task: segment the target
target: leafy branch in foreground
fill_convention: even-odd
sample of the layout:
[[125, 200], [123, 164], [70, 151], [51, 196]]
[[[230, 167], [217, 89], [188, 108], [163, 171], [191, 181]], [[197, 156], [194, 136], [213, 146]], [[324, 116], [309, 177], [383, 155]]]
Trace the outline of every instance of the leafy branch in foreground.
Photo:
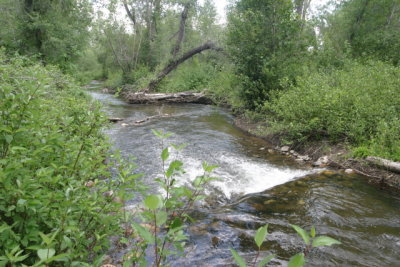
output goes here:
[[[288, 264], [288, 267], [303, 267], [306, 261], [305, 257], [310, 253], [313, 248], [324, 246], [330, 246], [336, 244], [341, 244], [341, 242], [327, 236], [316, 236], [316, 230], [314, 226], [311, 229], [309, 233], [302, 228], [296, 225], [291, 225], [292, 227], [298, 234], [303, 240], [306, 246], [303, 252], [297, 254], [291, 257]], [[252, 266], [262, 267], [267, 265], [276, 255], [272, 254], [257, 263], [260, 253], [261, 247], [265, 240], [268, 234], [267, 230], [268, 228], [268, 224], [258, 229], [254, 238], [256, 244], [258, 248], [258, 251], [254, 260]], [[239, 266], [244, 267], [248, 266], [246, 263], [245, 259], [238, 254], [238, 252], [231, 248], [230, 250], [234, 259]]]
[[174, 149], [178, 152], [187, 145], [182, 145], [178, 146], [172, 144], [168, 147], [164, 147], [165, 140], [173, 134], [153, 130], [154, 135], [158, 137], [161, 141], [162, 149], [161, 155], [162, 169], [162, 175], [156, 179], [160, 186], [163, 190], [163, 194], [154, 194], [144, 195], [143, 208], [139, 211], [131, 218], [133, 222], [131, 226], [133, 230], [130, 241], [125, 240], [131, 245], [132, 249], [125, 257], [123, 266], [149, 266], [147, 265], [159, 266], [164, 265], [171, 257], [182, 255], [187, 238], [184, 232], [185, 223], [191, 220], [189, 214], [192, 209], [195, 202], [205, 199], [204, 190], [206, 185], [217, 178], [211, 176], [212, 171], [217, 167], [203, 162], [203, 174], [195, 178], [191, 185], [177, 185], [177, 178], [185, 173], [183, 166], [183, 162], [177, 159], [171, 159], [171, 150]]

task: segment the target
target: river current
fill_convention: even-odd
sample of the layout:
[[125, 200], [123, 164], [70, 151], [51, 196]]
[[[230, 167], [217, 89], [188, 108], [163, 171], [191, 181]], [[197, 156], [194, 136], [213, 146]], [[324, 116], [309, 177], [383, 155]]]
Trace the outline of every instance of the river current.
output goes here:
[[[189, 144], [177, 156], [183, 161], [186, 174], [181, 177], [179, 183], [188, 183], [201, 173], [201, 162], [205, 161], [219, 166], [213, 175], [222, 178], [210, 186], [207, 192], [211, 200], [198, 207], [192, 216], [197, 220], [188, 227], [189, 238], [186, 256], [172, 261], [171, 266], [234, 266], [229, 248], [234, 248], [250, 262], [255, 256], [256, 248], [253, 237], [258, 227], [269, 223], [268, 241], [262, 246], [261, 257], [273, 253], [278, 255], [268, 266], [286, 266], [291, 255], [301, 252], [303, 244], [289, 224], [296, 224], [308, 229], [314, 224], [318, 234], [327, 235], [341, 241], [341, 245], [315, 249], [307, 258], [307, 266], [400, 266], [400, 196], [380, 189], [367, 183], [366, 177], [313, 168], [296, 162], [290, 158], [267, 150], [272, 146], [263, 140], [248, 135], [233, 125], [233, 117], [225, 110], [211, 106], [190, 104], [153, 106], [154, 105], [130, 105], [111, 95], [93, 91], [88, 91], [93, 98], [102, 102], [104, 111], [111, 117], [119, 117], [124, 119], [123, 123], [116, 124], [106, 131], [114, 145], [125, 156], [133, 156], [138, 166], [137, 172], [144, 173], [144, 182], [155, 191], [159, 191], [154, 180], [161, 171], [160, 153], [161, 149], [160, 143], [150, 129], [154, 129], [175, 133], [167, 141], [176, 144]], [[168, 114], [167, 116], [153, 119], [141, 125], [128, 124], [158, 114]]]

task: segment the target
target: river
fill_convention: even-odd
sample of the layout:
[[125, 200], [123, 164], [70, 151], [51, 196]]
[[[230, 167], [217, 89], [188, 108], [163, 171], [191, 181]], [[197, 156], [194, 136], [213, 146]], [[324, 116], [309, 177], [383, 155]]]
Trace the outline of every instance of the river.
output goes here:
[[214, 175], [222, 179], [213, 183], [207, 193], [212, 200], [197, 209], [194, 215], [196, 222], [188, 226], [189, 239], [186, 256], [172, 261], [171, 266], [232, 266], [233, 262], [229, 249], [233, 247], [248, 260], [254, 259], [256, 248], [253, 237], [258, 227], [268, 223], [269, 231], [268, 240], [262, 248], [262, 257], [273, 253], [278, 255], [268, 266], [286, 266], [290, 256], [302, 251], [302, 243], [289, 224], [296, 224], [308, 229], [314, 224], [318, 234], [327, 235], [341, 241], [341, 245], [315, 249], [307, 258], [307, 266], [400, 266], [400, 194], [384, 191], [367, 183], [366, 177], [312, 168], [298, 163], [283, 155], [269, 152], [270, 144], [262, 140], [248, 135], [233, 125], [233, 117], [225, 110], [211, 106], [189, 104], [156, 106], [148, 105], [129, 105], [111, 95], [89, 90], [91, 96], [103, 103], [104, 111], [111, 117], [122, 117], [126, 123], [138, 120], [161, 113], [169, 116], [152, 120], [139, 126], [116, 124], [106, 131], [115, 147], [125, 156], [135, 156], [138, 167], [136, 171], [145, 174], [145, 181], [154, 191], [158, 190], [154, 179], [161, 171], [160, 153], [161, 149], [159, 141], [152, 133], [151, 128], [175, 134], [167, 140], [176, 144], [189, 144], [179, 155], [185, 164], [186, 175], [182, 176], [180, 182], [185, 184], [201, 173], [201, 161], [205, 161], [219, 166]]

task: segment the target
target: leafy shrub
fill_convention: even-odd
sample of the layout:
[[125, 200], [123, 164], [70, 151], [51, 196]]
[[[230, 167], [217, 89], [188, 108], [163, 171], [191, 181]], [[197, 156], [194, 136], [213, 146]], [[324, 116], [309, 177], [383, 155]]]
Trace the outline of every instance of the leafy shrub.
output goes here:
[[334, 141], [348, 141], [355, 145], [366, 144], [372, 149], [371, 153], [385, 154], [389, 157], [397, 157], [400, 134], [399, 120], [400, 108], [400, 69], [384, 63], [375, 61], [371, 61], [364, 64], [354, 62], [350, 63], [342, 69], [326, 73], [322, 72], [310, 74], [299, 78], [297, 84], [282, 92], [275, 92], [272, 100], [264, 105], [265, 110], [273, 114], [271, 122], [273, 131], [284, 131], [290, 140], [300, 141], [307, 139], [318, 139], [327, 137]]
[[104, 84], [106, 87], [113, 88], [117, 88], [123, 85], [124, 83], [122, 72], [123, 71], [109, 71], [108, 74], [107, 79]]
[[102, 66], [99, 62], [94, 50], [92, 49], [87, 49], [79, 59], [76, 66], [76, 71], [73, 73], [76, 78], [80, 83], [85, 84], [89, 83], [92, 80], [98, 80], [104, 78], [103, 75], [103, 71]]
[[184, 174], [184, 163], [178, 159], [172, 159], [170, 151], [178, 152], [186, 146], [185, 144], [179, 146], [172, 144], [165, 146], [166, 139], [172, 134], [161, 131], [153, 130], [153, 133], [160, 139], [162, 148], [161, 156], [162, 168], [162, 176], [155, 179], [163, 190], [164, 194], [154, 194], [150, 195], [144, 192], [143, 199], [143, 209], [127, 220], [131, 222], [131, 235], [127, 235], [124, 241], [131, 249], [124, 257], [124, 262], [123, 266], [132, 266], [136, 264], [143, 266], [165, 266], [173, 255], [182, 256], [186, 242], [188, 238], [184, 231], [186, 222], [192, 220], [189, 215], [193, 208], [194, 203], [205, 198], [204, 192], [207, 185], [218, 178], [212, 177], [211, 173], [217, 166], [207, 164], [203, 161], [203, 174], [195, 178], [190, 185], [180, 185], [177, 181], [177, 177]]
[[207, 88], [209, 84], [209, 81], [213, 78], [215, 70], [215, 66], [211, 64], [206, 63], [199, 61], [196, 57], [188, 62], [186, 62], [181, 66], [173, 73], [162, 82], [160, 86], [159, 91], [170, 92], [195, 91], [201, 91]]
[[217, 103], [227, 104], [231, 106], [233, 110], [239, 110], [243, 109], [244, 105], [243, 101], [240, 98], [240, 92], [241, 88], [238, 77], [234, 73], [231, 65], [227, 65], [222, 67], [219, 71], [215, 72], [213, 79], [209, 83], [209, 94], [214, 100]]
[[122, 169], [115, 179], [105, 179], [110, 176], [109, 167], [104, 162], [110, 148], [100, 132], [106, 120], [96, 104], [91, 102], [85, 94], [67, 77], [58, 70], [50, 66], [45, 68], [24, 58], [8, 58], [0, 50], [0, 231], [0, 265], [20, 266], [20, 264], [40, 266], [51, 264], [55, 266], [86, 266], [82, 261], [95, 261], [108, 248], [110, 232], [117, 235], [120, 231], [119, 209], [122, 205], [111, 200], [115, 197], [125, 199], [124, 186], [134, 186], [135, 178]]

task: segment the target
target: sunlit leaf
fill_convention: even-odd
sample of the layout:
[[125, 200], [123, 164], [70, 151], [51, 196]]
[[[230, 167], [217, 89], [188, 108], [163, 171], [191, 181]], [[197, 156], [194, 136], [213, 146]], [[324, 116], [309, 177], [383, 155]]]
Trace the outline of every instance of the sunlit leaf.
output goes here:
[[169, 152], [168, 148], [167, 148], [163, 149], [163, 150], [161, 154], [161, 158], [164, 162], [165, 161], [169, 158]]
[[330, 246], [334, 244], [341, 244], [341, 242], [335, 239], [331, 238], [327, 236], [318, 236], [313, 240], [312, 245], [314, 247], [326, 246]]
[[265, 258], [260, 262], [259, 262], [257, 266], [259, 267], [263, 267], [271, 261], [271, 260], [277, 255], [273, 254], [271, 255], [270, 255]]
[[55, 254], [55, 250], [51, 248], [47, 249], [39, 249], [37, 252], [37, 253], [39, 257], [42, 261], [45, 261], [50, 258], [54, 256]]
[[151, 210], [155, 210], [162, 207], [163, 201], [162, 202], [162, 197], [159, 195], [150, 195], [145, 198], [144, 203], [146, 207], [147, 208]]
[[230, 250], [236, 262], [239, 266], [240, 267], [246, 267], [246, 264], [244, 260], [234, 249], [230, 248]]
[[264, 226], [259, 228], [254, 238], [257, 245], [260, 248], [262, 244], [265, 240], [266, 237], [268, 233], [267, 231], [268, 227], [268, 224]]
[[133, 221], [132, 226], [143, 240], [150, 244], [153, 244], [154, 240], [152, 235], [147, 229], [135, 222], [134, 223]]
[[305, 244], [309, 245], [310, 243], [310, 238], [308, 234], [305, 230], [300, 227], [296, 225], [291, 225], [302, 239], [304, 240]]
[[314, 238], [316, 234], [316, 231], [315, 226], [312, 226], [310, 232], [311, 237]]
[[288, 264], [288, 267], [300, 267], [304, 266], [305, 262], [304, 254], [302, 252], [291, 257]]

